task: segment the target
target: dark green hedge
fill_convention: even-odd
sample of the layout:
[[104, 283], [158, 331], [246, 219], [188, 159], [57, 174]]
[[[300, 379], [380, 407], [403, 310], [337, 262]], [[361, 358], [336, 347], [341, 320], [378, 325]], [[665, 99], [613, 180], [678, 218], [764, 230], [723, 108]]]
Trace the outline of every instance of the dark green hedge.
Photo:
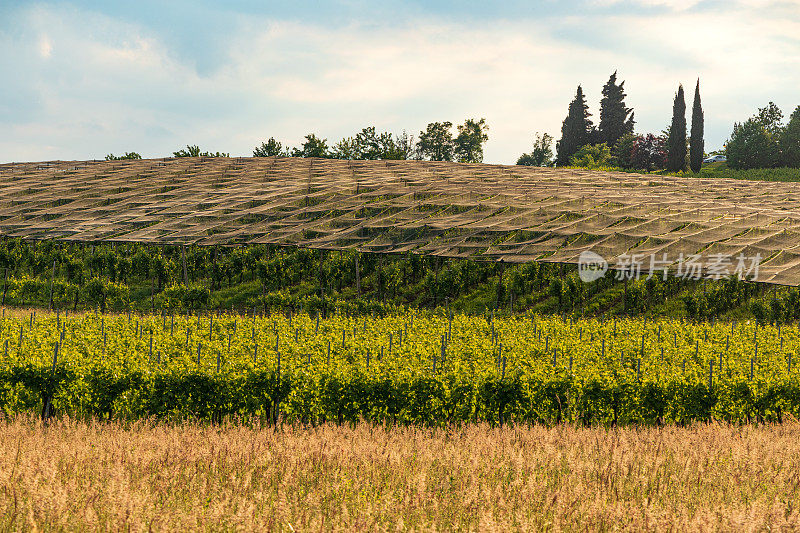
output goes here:
[[[368, 421], [426, 425], [486, 421], [492, 423], [546, 423], [571, 422], [589, 425], [683, 423], [716, 419], [734, 422], [782, 420], [784, 413], [800, 414], [800, 384], [790, 380], [724, 382], [709, 389], [707, 383], [678, 380], [657, 383], [625, 378], [607, 380], [599, 378], [581, 382], [566, 374], [547, 377], [522, 374], [503, 377], [488, 375], [473, 378], [451, 374], [404, 377], [384, 377], [355, 373], [344, 375], [294, 373], [278, 376], [273, 370], [211, 373], [189, 371], [164, 373], [116, 372], [97, 368], [80, 373], [63, 366], [52, 367], [15, 366], [0, 374], [0, 407], [8, 416], [21, 411], [87, 417], [130, 419], [144, 417], [177, 420], [192, 418], [214, 421], [227, 417], [255, 417], [312, 423], [325, 421], [344, 422]], [[52, 409], [45, 408], [52, 401]]]

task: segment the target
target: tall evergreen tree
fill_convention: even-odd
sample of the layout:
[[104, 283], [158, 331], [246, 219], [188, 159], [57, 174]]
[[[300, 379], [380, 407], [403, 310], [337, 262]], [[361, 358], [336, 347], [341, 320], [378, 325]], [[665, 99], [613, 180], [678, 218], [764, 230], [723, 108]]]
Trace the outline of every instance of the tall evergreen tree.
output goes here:
[[699, 79], [698, 79], [695, 92], [692, 113], [692, 119], [690, 137], [690, 167], [693, 172], [698, 172], [701, 168], [704, 157], [704, 117], [699, 90]]
[[624, 100], [626, 95], [624, 91], [624, 80], [616, 85], [617, 72], [615, 71], [604, 86], [602, 92], [603, 96], [600, 103], [600, 118], [598, 128], [601, 142], [607, 143], [609, 147], [613, 147], [620, 137], [628, 133], [632, 133], [634, 125], [633, 110], [626, 107]]
[[673, 115], [667, 143], [667, 170], [673, 172], [685, 169], [687, 148], [686, 145], [686, 119], [685, 114], [686, 108], [683, 87], [679, 84], [679, 88], [674, 100], [673, 109]]
[[562, 166], [568, 165], [571, 157], [583, 146], [589, 143], [589, 134], [592, 129], [592, 123], [582, 88], [579, 84], [574, 100], [570, 103], [568, 114], [562, 124], [562, 137], [557, 143], [557, 165]]

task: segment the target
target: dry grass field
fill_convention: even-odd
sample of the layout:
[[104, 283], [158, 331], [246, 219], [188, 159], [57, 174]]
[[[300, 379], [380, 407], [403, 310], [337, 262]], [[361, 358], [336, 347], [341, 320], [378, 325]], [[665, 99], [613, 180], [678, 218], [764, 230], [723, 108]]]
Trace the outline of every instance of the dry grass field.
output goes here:
[[797, 501], [800, 473], [800, 424], [793, 422], [778, 426], [746, 426], [700, 425], [690, 428], [604, 429], [476, 426], [447, 430], [361, 426], [351, 428], [339, 427], [256, 429], [238, 425], [212, 426], [172, 426], [142, 422], [129, 426], [61, 420], [46, 427], [28, 418], [0, 424], [0, 531], [103, 530], [385, 531], [600, 530], [800, 530]]

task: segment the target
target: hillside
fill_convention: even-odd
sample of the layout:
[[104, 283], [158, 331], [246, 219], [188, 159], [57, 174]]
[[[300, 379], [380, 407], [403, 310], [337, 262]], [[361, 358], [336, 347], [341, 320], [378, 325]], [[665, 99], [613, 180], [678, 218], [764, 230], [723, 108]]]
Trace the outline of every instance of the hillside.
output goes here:
[[800, 184], [507, 166], [419, 161], [351, 161], [287, 158], [172, 158], [160, 160], [57, 162], [0, 165], [0, 232], [3, 236], [92, 243], [109, 242], [210, 246], [215, 245], [261, 244], [386, 253], [414, 253], [452, 258], [523, 263], [534, 261], [574, 264], [583, 250], [593, 250], [614, 266], [628, 254], [666, 256], [674, 272], [678, 258], [699, 254], [699, 267], [708, 272], [715, 255], [761, 257], [758, 281], [786, 285], [800, 284], [800, 215]]

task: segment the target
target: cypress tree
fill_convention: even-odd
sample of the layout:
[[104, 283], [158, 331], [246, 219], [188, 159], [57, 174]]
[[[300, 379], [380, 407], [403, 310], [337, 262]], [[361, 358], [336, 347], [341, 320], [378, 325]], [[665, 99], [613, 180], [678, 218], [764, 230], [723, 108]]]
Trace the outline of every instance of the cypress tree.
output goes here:
[[600, 141], [607, 143], [609, 147], [614, 147], [620, 137], [628, 133], [632, 133], [634, 124], [633, 115], [633, 110], [625, 106], [624, 99], [626, 95], [624, 91], [624, 81], [616, 84], [617, 71], [615, 71], [604, 86], [602, 92], [603, 96], [600, 103], [600, 118], [598, 126]]
[[673, 172], [685, 169], [687, 148], [686, 145], [686, 119], [685, 114], [686, 108], [683, 87], [679, 84], [679, 88], [674, 100], [673, 109], [673, 115], [667, 142], [667, 170]]
[[592, 123], [589, 117], [588, 107], [581, 87], [579, 84], [574, 100], [570, 103], [568, 114], [562, 124], [562, 137], [557, 143], [557, 165], [562, 166], [568, 165], [571, 157], [583, 146], [589, 143], [589, 133], [592, 129]]
[[701, 100], [699, 90], [699, 80], [698, 78], [694, 99], [692, 114], [692, 118], [690, 138], [690, 167], [693, 172], [697, 172], [700, 170], [704, 156], [704, 116], [701, 104]]

